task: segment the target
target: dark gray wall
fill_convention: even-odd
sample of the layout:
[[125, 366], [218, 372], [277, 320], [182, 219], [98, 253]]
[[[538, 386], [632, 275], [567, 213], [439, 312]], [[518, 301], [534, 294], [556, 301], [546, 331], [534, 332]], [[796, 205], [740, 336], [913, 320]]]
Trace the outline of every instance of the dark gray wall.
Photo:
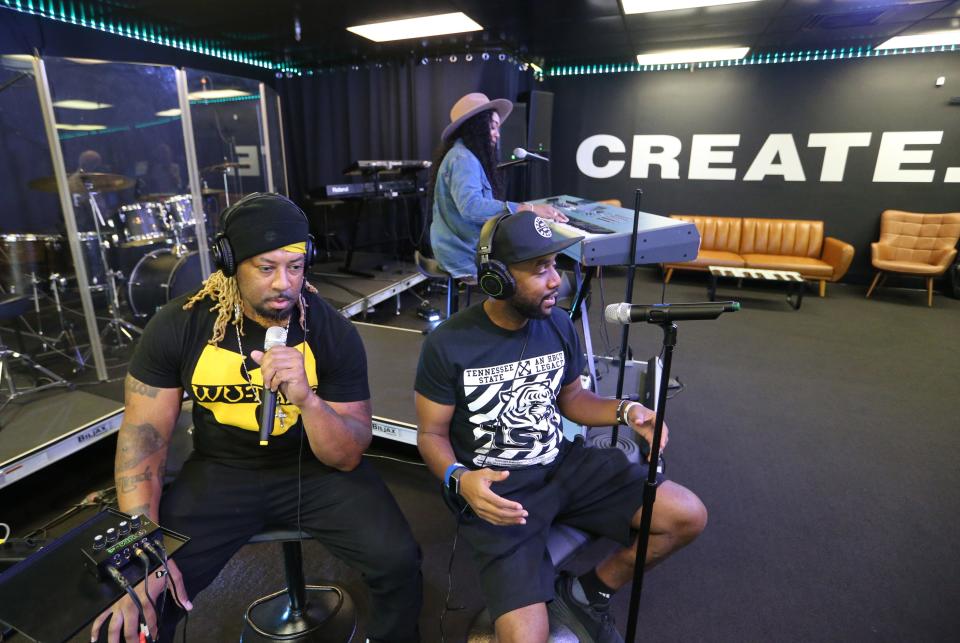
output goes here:
[[[947, 53], [713, 69], [551, 78], [546, 86], [556, 93], [553, 133], [553, 191], [594, 198], [619, 198], [632, 207], [634, 188], [644, 189], [642, 209], [659, 214], [684, 213], [826, 220], [826, 234], [851, 242], [858, 250], [848, 278], [860, 282], [871, 272], [869, 243], [878, 237], [880, 211], [890, 208], [922, 212], [960, 211], [960, 184], [944, 182], [948, 168], [960, 166], [960, 105], [949, 105], [950, 95], [960, 95], [960, 55]], [[651, 165], [648, 178], [630, 178], [634, 135], [667, 135], [679, 139], [678, 178], [662, 178], [660, 166]], [[757, 181], [743, 180], [770, 134], [791, 134], [805, 180], [790, 180], [771, 174]], [[740, 134], [739, 145], [714, 150], [732, 152], [732, 160], [713, 163], [713, 167], [735, 169], [734, 181], [690, 178], [691, 147], [694, 135]], [[869, 132], [869, 146], [850, 148], [842, 181], [821, 181], [825, 150], [807, 146], [810, 133]], [[589, 178], [577, 164], [577, 149], [586, 138], [600, 134], [612, 135], [624, 143], [625, 153], [597, 149], [592, 163], [603, 167], [610, 161], [625, 160], [624, 168], [610, 178]], [[940, 143], [913, 144], [880, 152], [883, 138], [892, 144], [892, 132], [942, 132]], [[908, 182], [889, 182], [890, 172], [874, 177], [879, 157], [903, 170], [932, 170], [932, 179], [901, 173]], [[938, 76], [946, 76], [944, 87], [934, 87]], [[786, 155], [769, 159], [774, 166], [782, 163]], [[951, 174], [952, 181], [960, 181], [959, 168]]]

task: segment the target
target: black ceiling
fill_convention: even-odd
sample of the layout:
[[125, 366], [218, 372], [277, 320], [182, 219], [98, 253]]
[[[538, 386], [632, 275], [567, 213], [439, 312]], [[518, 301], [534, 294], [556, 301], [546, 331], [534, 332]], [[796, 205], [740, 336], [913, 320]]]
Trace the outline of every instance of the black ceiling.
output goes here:
[[[632, 62], [637, 52], [678, 47], [735, 45], [750, 46], [754, 53], [779, 51], [874, 46], [892, 36], [960, 27], [960, 0], [764, 0], [733, 5], [627, 16], [622, 15], [618, 0], [406, 0], [402, 3], [383, 0], [315, 1], [295, 0], [156, 0], [121, 2], [98, 2], [96, 8], [117, 19], [164, 25], [183, 36], [212, 39], [248, 52], [264, 52], [276, 61], [302, 67], [338, 65], [471, 51], [501, 50], [550, 65], [582, 63]], [[483, 32], [396, 43], [376, 44], [344, 30], [351, 25], [460, 10], [484, 26]], [[294, 40], [294, 22], [298, 17], [301, 25], [301, 41]]]

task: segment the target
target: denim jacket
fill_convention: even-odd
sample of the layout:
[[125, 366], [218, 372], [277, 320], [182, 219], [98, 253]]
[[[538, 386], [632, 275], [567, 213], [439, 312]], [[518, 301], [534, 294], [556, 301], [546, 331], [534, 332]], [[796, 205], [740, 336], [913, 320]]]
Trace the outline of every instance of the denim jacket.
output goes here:
[[430, 240], [435, 257], [443, 268], [456, 278], [476, 277], [476, 248], [482, 226], [488, 219], [505, 212], [515, 212], [519, 204], [495, 199], [491, 185], [478, 158], [464, 146], [461, 140], [457, 140], [442, 160], [437, 175], [432, 212], [433, 218], [430, 230]]

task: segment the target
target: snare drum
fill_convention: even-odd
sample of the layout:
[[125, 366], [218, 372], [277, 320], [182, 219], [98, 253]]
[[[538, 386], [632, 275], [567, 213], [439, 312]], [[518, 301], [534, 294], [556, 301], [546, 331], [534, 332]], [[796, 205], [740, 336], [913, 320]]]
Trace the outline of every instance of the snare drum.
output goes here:
[[167, 302], [201, 285], [202, 277], [199, 256], [196, 251], [179, 256], [167, 248], [151, 252], [142, 257], [132, 271], [128, 285], [128, 301], [133, 314], [140, 319], [149, 318]]
[[165, 237], [167, 233], [167, 213], [162, 204], [154, 202], [143, 202], [119, 207], [119, 214], [125, 233], [125, 242], [125, 247], [147, 245]]
[[191, 195], [179, 195], [167, 199], [163, 201], [163, 205], [167, 213], [167, 220], [171, 228], [175, 227], [181, 229], [195, 226], [195, 218], [193, 210], [193, 203]]
[[16, 234], [0, 235], [0, 286], [9, 295], [24, 295], [32, 292], [32, 284], [34, 280], [43, 281], [49, 277], [52, 265], [61, 254], [62, 237], [54, 235]]

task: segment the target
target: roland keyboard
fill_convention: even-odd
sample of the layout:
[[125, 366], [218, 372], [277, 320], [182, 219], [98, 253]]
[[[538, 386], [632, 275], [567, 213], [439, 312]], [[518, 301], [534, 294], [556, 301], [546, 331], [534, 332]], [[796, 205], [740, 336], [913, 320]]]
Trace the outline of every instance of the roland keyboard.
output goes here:
[[[563, 252], [587, 266], [626, 265], [630, 263], [630, 249], [632, 226], [634, 214], [631, 210], [573, 196], [562, 195], [529, 202], [534, 204], [547, 203], [563, 212], [569, 219], [568, 223], [550, 223], [556, 232], [567, 237], [580, 236], [584, 238], [580, 241]], [[689, 261], [696, 258], [700, 245], [700, 237], [695, 224], [640, 211], [637, 232], [637, 249], [634, 258], [634, 264], [646, 264]]]

